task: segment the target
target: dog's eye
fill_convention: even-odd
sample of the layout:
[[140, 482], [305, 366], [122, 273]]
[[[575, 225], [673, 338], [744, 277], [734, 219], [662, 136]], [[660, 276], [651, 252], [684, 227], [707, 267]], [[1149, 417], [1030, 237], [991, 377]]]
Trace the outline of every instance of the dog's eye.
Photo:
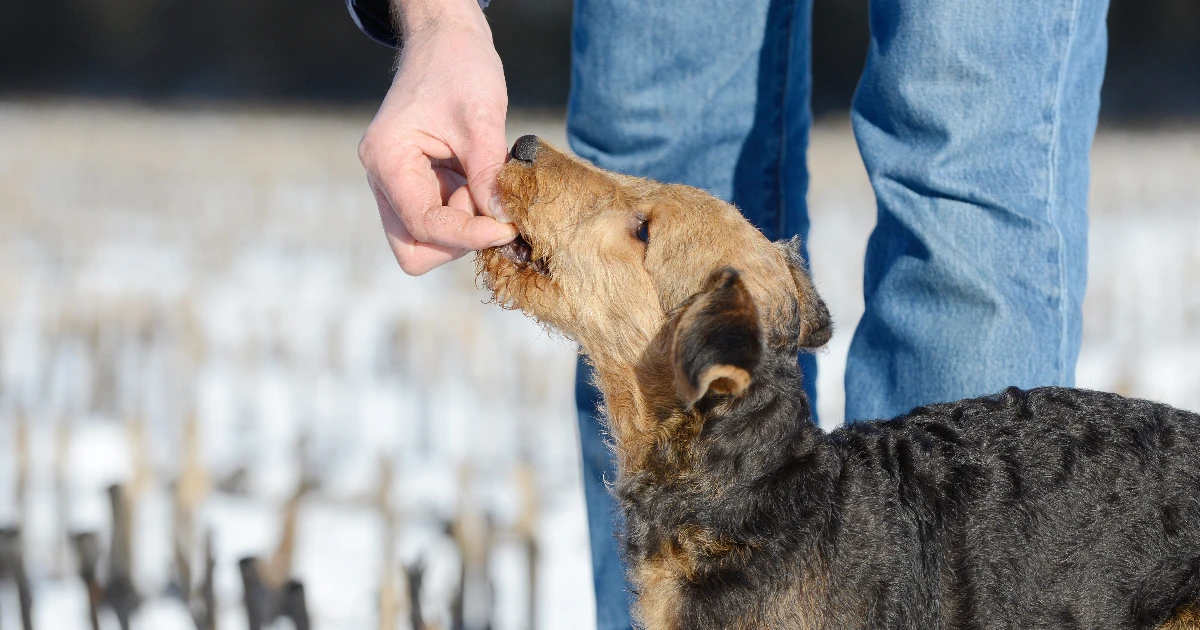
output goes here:
[[638, 224], [636, 231], [637, 238], [644, 243], [648, 243], [649, 239], [649, 232], [648, 221], [642, 219]]

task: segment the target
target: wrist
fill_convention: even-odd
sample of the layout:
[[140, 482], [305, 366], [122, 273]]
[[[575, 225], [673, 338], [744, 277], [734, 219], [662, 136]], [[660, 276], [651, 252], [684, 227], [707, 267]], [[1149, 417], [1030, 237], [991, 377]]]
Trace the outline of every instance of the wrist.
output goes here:
[[403, 35], [408, 35], [452, 25], [476, 28], [481, 27], [491, 35], [478, 0], [391, 0], [393, 18], [397, 32]]

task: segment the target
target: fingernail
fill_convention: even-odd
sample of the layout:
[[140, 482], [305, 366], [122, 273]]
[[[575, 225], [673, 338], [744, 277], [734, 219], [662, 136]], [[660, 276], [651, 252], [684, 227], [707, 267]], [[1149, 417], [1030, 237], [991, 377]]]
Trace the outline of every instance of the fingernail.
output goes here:
[[494, 219], [502, 223], [508, 224], [512, 223], [512, 220], [505, 211], [502, 205], [499, 195], [494, 195], [489, 202], [489, 209]]

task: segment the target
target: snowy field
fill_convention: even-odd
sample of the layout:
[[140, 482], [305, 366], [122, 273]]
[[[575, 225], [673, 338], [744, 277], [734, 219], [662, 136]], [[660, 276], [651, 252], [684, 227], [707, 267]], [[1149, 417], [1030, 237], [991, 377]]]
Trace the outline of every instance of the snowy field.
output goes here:
[[[482, 303], [469, 258], [419, 278], [404, 277], [388, 253], [354, 150], [371, 112], [152, 110], [112, 103], [0, 103], [0, 528], [20, 527], [36, 629], [88, 629], [88, 598], [69, 538], [93, 531], [103, 543], [102, 574], [112, 574], [110, 485], [121, 484], [129, 521], [129, 576], [141, 600], [132, 627], [156, 630], [196, 628], [180, 591], [201, 592], [204, 542], [211, 534], [216, 628], [247, 628], [238, 559], [258, 555], [269, 578], [302, 580], [313, 627], [325, 630], [410, 627], [413, 566], [426, 566], [417, 601], [427, 628], [588, 628], [593, 615], [572, 395], [573, 348], [516, 315]], [[1200, 408], [1200, 129], [1147, 132], [1102, 131], [1094, 152], [1090, 275], [1078, 385]], [[812, 266], [839, 330], [821, 360], [819, 405], [827, 427], [841, 422], [841, 377], [850, 335], [861, 309], [861, 259], [873, 220], [873, 199], [847, 125], [834, 120], [812, 134]], [[509, 123], [509, 139], [534, 132], [564, 147], [561, 118], [515, 113]], [[17, 588], [0, 570], [0, 630], [20, 628]], [[101, 610], [100, 628], [118, 628], [113, 612]], [[192, 595], [193, 614], [205, 599]]]

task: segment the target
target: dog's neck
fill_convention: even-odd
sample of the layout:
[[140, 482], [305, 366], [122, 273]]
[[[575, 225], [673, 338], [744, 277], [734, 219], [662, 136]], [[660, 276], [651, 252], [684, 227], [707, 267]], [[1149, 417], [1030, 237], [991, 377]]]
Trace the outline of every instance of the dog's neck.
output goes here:
[[[670, 617], [678, 601], [679, 584], [721, 580], [725, 572], [760, 563], [769, 571], [808, 567], [833, 509], [835, 481], [840, 462], [826, 435], [812, 421], [794, 351], [781, 351], [763, 359], [749, 388], [740, 397], [708, 396], [690, 410], [684, 410], [676, 395], [671, 377], [674, 371], [666, 355], [645, 354], [637, 365], [594, 355], [597, 382], [605, 396], [608, 425], [617, 449], [619, 469], [615, 490], [625, 521], [623, 548], [637, 590], [639, 617], [646, 621]], [[789, 509], [779, 510], [778, 497], [787, 497]]]
[[671, 329], [665, 328], [637, 354], [626, 352], [611, 352], [604, 348], [583, 348], [594, 369], [595, 383], [603, 394], [605, 419], [618, 451], [619, 471], [627, 473], [638, 472], [647, 465], [647, 458], [670, 443], [691, 442], [706, 424], [759, 417], [768, 412], [774, 417], [786, 419], [778, 429], [799, 426], [816, 434], [822, 433], [813, 426], [811, 408], [803, 391], [796, 348], [775, 348], [765, 358], [753, 385], [741, 397], [711, 396], [687, 410], [679, 399], [674, 385], [675, 371], [671, 360], [670, 343]]
[[767, 476], [798, 458], [829, 447], [826, 436], [813, 422], [811, 408], [801, 386], [801, 376], [794, 349], [780, 350], [765, 358], [752, 385], [739, 396], [708, 396], [690, 409], [685, 409], [674, 388], [674, 375], [667, 344], [653, 341], [637, 362], [601, 353], [590, 355], [595, 371], [596, 382], [604, 397], [604, 416], [616, 449], [619, 479], [660, 486], [688, 479], [712, 478], [714, 483], [726, 484], [746, 475]]
[[688, 454], [691, 445], [703, 427], [704, 413], [699, 409], [685, 409], [679, 398], [674, 384], [675, 372], [671, 358], [674, 327], [668, 324], [661, 327], [655, 336], [636, 349], [624, 344], [597, 344], [584, 348], [594, 367], [595, 383], [603, 395], [605, 422], [615, 447], [618, 477], [644, 475], [653, 471], [662, 476], [672, 476], [690, 465]]

